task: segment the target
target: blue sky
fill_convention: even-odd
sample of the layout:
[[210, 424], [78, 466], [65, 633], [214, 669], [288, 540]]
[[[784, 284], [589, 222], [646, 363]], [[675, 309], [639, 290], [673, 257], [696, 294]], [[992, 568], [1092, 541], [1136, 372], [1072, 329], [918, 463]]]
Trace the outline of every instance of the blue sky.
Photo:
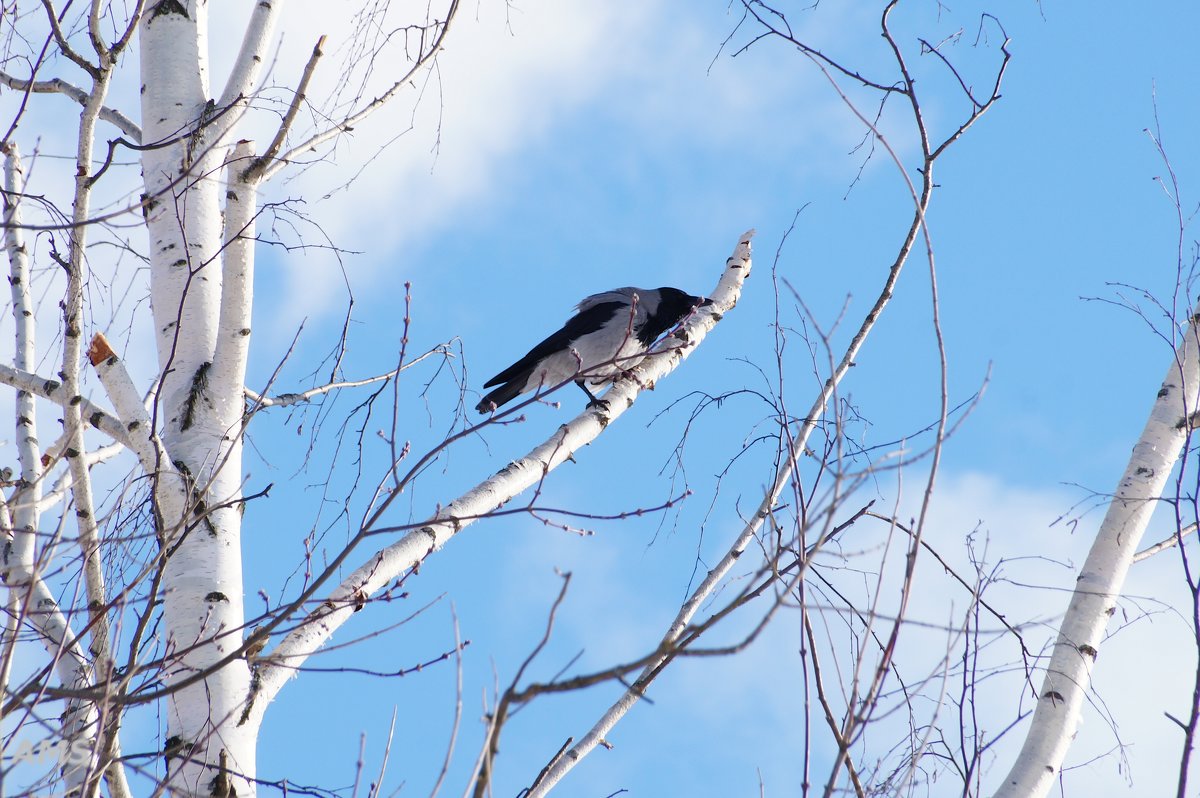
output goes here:
[[[706, 413], [693, 429], [678, 471], [673, 453], [696, 395], [766, 387], [758, 368], [774, 375], [772, 261], [790, 224], [777, 269], [826, 327], [847, 307], [836, 346], [867, 310], [912, 215], [906, 188], [882, 152], [863, 165], [862, 127], [807, 59], [775, 40], [729, 58], [737, 4], [526, 0], [465, 6], [432, 86], [414, 110], [410, 95], [339, 143], [330, 160], [269, 188], [267, 199], [301, 201], [310, 243], [329, 239], [348, 254], [260, 248], [254, 379], [265, 381], [304, 322], [298, 353], [282, 368], [278, 390], [300, 389], [338, 336], [351, 285], [355, 304], [344, 374], [357, 378], [389, 368], [397, 356], [404, 282], [413, 284], [410, 354], [455, 338], [454, 368], [470, 392], [559, 325], [582, 296], [611, 287], [675, 285], [698, 294], [712, 289], [741, 231], [757, 227], [755, 267], [740, 304], [682, 367], [547, 482], [540, 504], [601, 514], [659, 505], [687, 484], [696, 494], [664, 515], [587, 524], [596, 534], [584, 537], [518, 514], [475, 524], [425, 565], [404, 598], [358, 614], [333, 643], [386, 628], [430, 604], [406, 625], [312, 659], [312, 667], [409, 668], [453, 648], [453, 618], [471, 644], [463, 654], [462, 727], [444, 795], [458, 795], [481, 739], [481, 696], [505, 685], [541, 634], [563, 570], [573, 577], [552, 641], [529, 675], [546, 680], [580, 652], [580, 672], [638, 656], [654, 645], [696, 576], [725, 548], [770, 471], [770, 452], [760, 445], [738, 460], [713, 501], [717, 475], [768, 422], [769, 408], [747, 397]], [[1068, 524], [1090, 493], [1113, 488], [1167, 366], [1169, 351], [1138, 316], [1101, 300], [1137, 296], [1124, 282], [1169, 298], [1176, 281], [1176, 210], [1157, 181], [1165, 167], [1145, 129], [1157, 126], [1191, 209], [1200, 184], [1195, 39], [1200, 9], [1187, 2], [1104, 7], [1025, 2], [998, 9], [1013, 55], [999, 102], [941, 161], [931, 214], [953, 405], [987, 385], [983, 399], [947, 446], [929, 535], [951, 562], [965, 564], [967, 536], [1008, 562], [992, 597], [1016, 620], [1036, 622], [1027, 635], [1034, 649], [1048, 641], [1099, 512]], [[759, 794], [797, 795], [804, 732], [797, 618], [786, 613], [741, 657], [684, 661], [658, 681], [654, 693], [559, 788], [562, 796]], [[286, 687], [268, 714], [260, 751], [261, 779], [349, 787], [361, 749], [366, 773], [379, 769], [393, 712], [398, 713], [384, 793], [429, 794], [450, 730], [456, 692], [452, 661], [400, 679], [310, 672]], [[1127, 760], [1110, 754], [1118, 738], [1093, 710], [1072, 753], [1064, 790], [1100, 796], [1159, 794], [1173, 786], [1175, 730], [1162, 716], [1184, 708], [1195, 656], [1175, 559], [1166, 556], [1134, 568], [1124, 611], [1175, 607], [1123, 629], [1102, 653], [1096, 683]], [[350, 440], [338, 451], [336, 423], [362, 396], [339, 397], [310, 456], [307, 448], [320, 411], [270, 412], [252, 431], [246, 466], [250, 491], [273, 481], [272, 500], [247, 510], [247, 608], [260, 590], [277, 600], [304, 557], [303, 537], [316, 527], [333, 547], [346, 530], [336, 519], [358, 467]], [[866, 421], [852, 430], [858, 443], [888, 449], [936, 419], [937, 381], [927, 266], [917, 258], [843, 388]], [[975, 86], [986, 84], [998, 61], [999, 32], [990, 21], [977, 48], [978, 6], [902, 3], [895, 28], [917, 72], [930, 125], [943, 134], [965, 110], [953, 79], [915, 43], [963, 33], [947, 51]], [[394, 511], [394, 524], [422, 518], [543, 440], [582, 407], [572, 389], [558, 408], [531, 408], [525, 421], [464, 442], [436, 463]], [[501, 745], [496, 795], [515, 795], [569, 736], [580, 736], [618, 693], [604, 686], [577, 696], [543, 699], [511, 720]], [[873, 3], [824, 4], [788, 14], [805, 41], [885, 80], [892, 80]], [[297, 3], [289, 12], [272, 78], [290, 86], [319, 33], [331, 36], [312, 97], [345, 68], [344, 27], [321, 3]], [[458, 392], [451, 374], [419, 366], [404, 383], [399, 432], [420, 453], [445, 435]], [[967, 601], [926, 562], [914, 608], [913, 650], [899, 659], [908, 674], [928, 673], [948, 640], [944, 626]], [[911, 515], [925, 472], [922, 464], [906, 469], [901, 487], [886, 474], [860, 494]], [[785, 384], [790, 408], [808, 408], [817, 384], [793, 335]], [[1021, 686], [1011, 678], [991, 681], [981, 701], [993, 731], [1009, 720]], [[367, 485], [386, 465], [386, 412], [367, 423], [361, 467]], [[897, 105], [880, 124], [911, 170], [915, 139]], [[235, 38], [214, 34], [214, 75], [228, 62]], [[125, 352], [145, 378], [153, 358], [134, 337]], [[830, 748], [815, 734], [813, 779], [823, 780]], [[136, 70], [113, 90], [114, 103], [136, 98]], [[1012, 756], [1001, 744], [988, 772], [994, 785]], [[158, 721], [146, 714], [126, 725], [131, 739]], [[867, 534], [845, 546], [870, 551], [879, 541]], [[278, 117], [263, 116], [258, 138], [268, 138]], [[712, 643], [735, 640], [748, 618]]]
[[[762, 383], [746, 360], [773, 370], [771, 264], [785, 231], [802, 208], [777, 267], [825, 326], [849, 303], [836, 343], [866, 310], [911, 216], [905, 190], [892, 164], [877, 152], [847, 195], [861, 162], [861, 127], [808, 61], [778, 41], [766, 41], [733, 59], [717, 54], [738, 18], [721, 3], [598, 9], [582, 3], [517, 5], [505, 30], [497, 7], [472, 8], [444, 56], [440, 148], [433, 159], [428, 126], [394, 143], [352, 190], [309, 207], [342, 246], [363, 252], [346, 259], [357, 304], [348, 373], [365, 374], [394, 358], [401, 285], [413, 282], [412, 348], [458, 337], [471, 391], [561, 322], [580, 296], [620, 284], [676, 285], [697, 293], [709, 290], [742, 229], [757, 227], [755, 272], [739, 305], [689, 361], [546, 485], [544, 503], [602, 513], [658, 504], [672, 492], [671, 452], [687, 415], [661, 412], [693, 391], [724, 392]], [[942, 160], [931, 214], [953, 405], [971, 396], [988, 376], [985, 397], [946, 449], [932, 535], [949, 559], [962, 564], [972, 529], [994, 557], [1026, 557], [1005, 567], [1012, 584], [995, 588], [1013, 618], [1050, 622], [1028, 632], [1035, 647], [1048, 640], [1098, 512], [1069, 525], [1075, 503], [1114, 486], [1166, 367], [1168, 351], [1136, 315], [1085, 297], [1118, 298], [1122, 281], [1168, 297], [1175, 283], [1175, 210], [1154, 178], [1165, 173], [1150, 137], [1156, 97], [1163, 140], [1186, 192], [1197, 183], [1195, 7], [1181, 3], [1102, 10], [1025, 2], [1002, 11], [1013, 57], [998, 105]], [[475, 525], [425, 566], [402, 606], [358, 619], [341, 636], [380, 628], [435, 597], [440, 602], [415, 621], [354, 651], [322, 655], [319, 664], [377, 661], [406, 667], [449, 648], [451, 603], [466, 638], [463, 726], [449, 790], [454, 794], [479, 742], [480, 694], [506, 682], [538, 638], [564, 569], [574, 576], [553, 640], [533, 673], [545, 679], [581, 650], [580, 670], [640, 654], [658, 638], [702, 559], [719, 554], [737, 515], [768, 476], [769, 452], [755, 449], [735, 467], [699, 537], [718, 472], [736, 454], [767, 409], [747, 399], [705, 416], [690, 439], [684, 463], [694, 497], [664, 517], [592, 525], [598, 534], [582, 538], [519, 515]], [[613, 733], [614, 751], [596, 751], [560, 788], [563, 795], [752, 794], [797, 794], [802, 713], [796, 619], [785, 616], [742, 659], [687, 661], [658, 684], [654, 705], [638, 707]], [[361, 731], [377, 763], [393, 705], [400, 713], [387, 782], [409, 794], [427, 791], [449, 727], [455, 674], [444, 664], [398, 682], [312, 674], [287, 687], [269, 716], [261, 756], [264, 779], [284, 774], [301, 783], [351, 781]], [[1174, 783], [1155, 741], [1174, 739], [1161, 711], [1184, 706], [1189, 668], [1138, 661], [1148, 646], [1193, 662], [1187, 625], [1169, 615], [1125, 629], [1101, 659], [1097, 683], [1128, 748], [1128, 767], [1110, 754], [1115, 738], [1098, 716], [1087, 719], [1065, 785], [1095, 795], [1150, 794]], [[844, 387], [869, 423], [855, 432], [867, 446], [903, 439], [935, 419], [937, 388], [926, 265], [914, 259], [890, 308]], [[998, 30], [986, 23], [989, 46], [976, 47], [977, 7], [907, 4], [897, 12], [897, 30], [920, 76], [927, 117], [943, 133], [965, 105], [939, 64], [916, 55], [915, 35], [935, 40], [964, 31], [949, 52], [976, 86], [985, 84], [998, 60]], [[432, 471], [404, 509], [419, 518], [538, 443], [579, 408], [569, 391], [561, 409], [536, 408], [524, 423], [467, 443]], [[569, 735], [581, 735], [617, 692], [601, 687], [581, 697], [546, 699], [513, 720], [503, 741], [496, 794], [515, 794]], [[328, 257], [267, 254], [258, 312], [282, 342], [303, 315], [312, 346], [340, 323], [315, 284], [336, 288], [341, 278]], [[812, 45], [890, 80], [873, 5], [821, 7], [789, 15]], [[421, 401], [412, 382], [404, 433], [418, 449], [440, 438], [453, 391], [444, 383]], [[1177, 564], [1168, 560], [1135, 568], [1129, 591], [1171, 603]], [[966, 600], [931, 573], [916, 616], [935, 625]], [[808, 407], [815, 383], [794, 339], [787, 392], [792, 407]], [[899, 499], [889, 477], [879, 481], [877, 498], [908, 513], [925, 471], [914, 466]], [[891, 113], [882, 127], [911, 168], [915, 143], [902, 115]], [[378, 129], [340, 147], [334, 172], [360, 161], [383, 136]], [[997, 680], [984, 702], [1006, 723], [1020, 686]], [[317, 717], [326, 733], [305, 743], [291, 731]], [[999, 779], [1012, 754], [1001, 745], [989, 776]], [[267, 534], [286, 552], [293, 533], [285, 524]], [[295, 507], [311, 507], [314, 491], [293, 485]], [[818, 743], [813, 773], [822, 779], [828, 748]], [[264, 430], [278, 457], [299, 456]], [[381, 445], [366, 458], [378, 469]], [[323, 180], [315, 168], [300, 185]]]

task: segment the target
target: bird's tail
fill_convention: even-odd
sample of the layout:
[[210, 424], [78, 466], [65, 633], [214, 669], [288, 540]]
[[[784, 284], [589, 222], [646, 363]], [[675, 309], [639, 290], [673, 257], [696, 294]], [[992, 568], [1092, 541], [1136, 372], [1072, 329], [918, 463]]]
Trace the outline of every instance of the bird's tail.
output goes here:
[[509, 402], [521, 393], [521, 386], [526, 380], [520, 379], [507, 382], [484, 396], [481, 401], [477, 404], [476, 409], [480, 414], [485, 414]]

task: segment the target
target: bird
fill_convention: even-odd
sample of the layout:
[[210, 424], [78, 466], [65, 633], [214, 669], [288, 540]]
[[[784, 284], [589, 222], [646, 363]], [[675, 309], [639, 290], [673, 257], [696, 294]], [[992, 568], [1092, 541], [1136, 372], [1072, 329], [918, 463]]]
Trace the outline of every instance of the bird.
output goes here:
[[544, 387], [549, 388], [572, 379], [589, 397], [589, 406], [605, 404], [587, 388], [611, 382], [640, 363], [652, 343], [699, 307], [713, 304], [711, 300], [671, 287], [652, 289], [623, 287], [590, 295], [578, 303], [575, 314], [558, 330], [533, 347], [528, 353], [485, 383], [484, 388], [499, 386], [483, 397], [475, 408], [482, 414], [491, 412], [520, 395]]

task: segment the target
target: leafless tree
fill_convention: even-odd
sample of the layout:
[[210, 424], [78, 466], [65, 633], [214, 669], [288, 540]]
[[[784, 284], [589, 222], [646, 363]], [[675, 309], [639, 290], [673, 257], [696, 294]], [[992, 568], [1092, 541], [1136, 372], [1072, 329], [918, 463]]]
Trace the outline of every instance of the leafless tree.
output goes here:
[[[231, 68], [211, 87], [207, 3], [188, 0], [71, 5], [46, 1], [4, 7], [0, 82], [6, 89], [3, 207], [15, 349], [0, 378], [15, 394], [15, 468], [4, 471], [0, 510], [7, 598], [0, 654], [7, 750], [53, 749], [58, 765], [20, 783], [22, 792], [242, 796], [286, 786], [261, 780], [255, 754], [264, 716], [285, 685], [356, 613], [399, 595], [422, 564], [475, 521], [510, 512], [570, 519], [537, 504], [550, 473], [621, 418], [643, 390], [667, 378], [737, 304], [751, 268], [752, 230], [737, 239], [704, 307], [684, 320], [595, 404], [470, 490], [401, 519], [396, 502], [446, 452], [490, 427], [509, 423], [560, 385], [474, 424], [457, 408], [442, 437], [420, 452], [404, 445], [395, 390], [419, 366], [461, 382], [451, 342], [417, 355], [408, 351], [409, 315], [403, 316], [394, 367], [368, 378], [343, 373], [344, 336], [306, 389], [247, 386], [257, 249], [280, 240], [264, 221], [287, 216], [287, 201], [264, 202], [271, 179], [317, 162], [388, 103], [415, 102], [455, 26], [458, 0], [408, 10], [367, 3], [355, 13], [347, 67], [326, 98], [309, 96], [329, 44], [320, 36], [289, 90], [272, 85], [266, 69], [289, 12], [281, 1], [253, 5]], [[561, 693], [619, 684], [619, 697], [527, 778], [527, 797], [547, 794], [598, 746], [663, 673], [684, 657], [737, 656], [783, 613], [799, 619], [805, 707], [804, 793], [907, 794], [935, 773], [969, 796], [985, 791], [983, 754], [992, 746], [973, 709], [989, 673], [980, 652], [1002, 639], [1033, 690], [1036, 654], [985, 595], [994, 576], [982, 555], [967, 573], [955, 571], [927, 541], [928, 516], [944, 446], [973, 400], [955, 406], [947, 387], [933, 238], [926, 221], [939, 161], [998, 101], [1010, 54], [999, 20], [982, 16], [986, 79], [968, 78], [944, 42], [910, 41], [894, 34], [895, 0], [883, 7], [879, 25], [889, 66], [876, 76], [802, 38], [780, 9], [747, 0], [726, 51], [785, 46], [802, 59], [788, 68], [815, 69], [863, 127], [864, 153], [891, 163], [911, 193], [911, 214], [866, 315], [825, 324], [774, 267], [776, 347], [757, 398], [767, 425], [749, 433], [747, 451], [767, 452], [772, 478], [658, 639], [638, 657], [536, 681], [530, 667], [551, 639], [570, 576], [549, 612], [544, 636], [494, 695], [480, 748], [468, 754], [469, 793], [492, 795], [507, 723], [522, 706]], [[1190, 432], [1197, 387], [1195, 331], [1189, 316], [1150, 423], [1111, 507], [1045, 670], [1026, 744], [1000, 794], [1043, 795], [1062, 765], [1106, 623], [1156, 498], [1162, 495]], [[333, 436], [351, 474], [340, 514], [346, 538], [314, 535], [296, 576], [258, 612], [247, 610], [242, 575], [246, 506], [272, 497], [245, 482], [244, 453], [252, 429], [266, 414], [316, 406], [309, 434]], [[915, 256], [928, 273], [941, 402], [916, 451], [861, 451], [854, 443], [855, 410], [842, 384]], [[918, 564], [932, 559], [964, 601], [931, 668], [909, 674], [897, 654], [914, 637], [911, 604]], [[931, 125], [912, 63], [914, 52], [960, 89], [967, 110], [951, 124]], [[912, 518], [862, 499], [864, 483], [923, 468], [918, 509]], [[21, 148], [42, 107], [77, 110], [70, 154]], [[123, 750], [122, 722], [146, 706], [162, 707], [166, 727], [152, 758]], [[358, 459], [368, 418], [389, 418], [389, 466], [375, 474]], [[886, 112], [901, 114], [918, 142], [915, 159], [893, 146], [880, 122]], [[1194, 495], [1179, 476], [1175, 484], [1180, 537], [1195, 524]], [[137, 335], [153, 325], [153, 377], [136, 378]], [[140, 61], [137, 110], [121, 101], [135, 42]], [[883, 749], [866, 732], [900, 717], [903, 730]], [[690, 419], [717, 412], [730, 395], [696, 398]], [[1188, 717], [1181, 797], [1200, 705]], [[819, 377], [816, 394], [795, 398], [800, 373]], [[338, 419], [322, 402], [340, 394], [356, 396]], [[428, 652], [425, 664], [459, 659], [464, 640], [450, 650]], [[813, 755], [822, 735], [836, 750], [831, 764]], [[265, 147], [248, 137], [273, 119]], [[438, 792], [454, 759], [453, 745], [436, 779]]]

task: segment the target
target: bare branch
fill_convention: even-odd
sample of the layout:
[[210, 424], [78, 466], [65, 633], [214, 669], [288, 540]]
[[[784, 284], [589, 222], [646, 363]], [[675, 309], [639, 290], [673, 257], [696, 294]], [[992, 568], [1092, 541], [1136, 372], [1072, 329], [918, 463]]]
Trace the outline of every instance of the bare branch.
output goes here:
[[[83, 560], [85, 586], [89, 615], [89, 650], [97, 671], [96, 678], [105, 682], [113, 665], [105, 580], [100, 551], [100, 534], [96, 519], [91, 477], [80, 458], [85, 449], [80, 401], [80, 366], [82, 350], [83, 300], [86, 241], [89, 229], [77, 226], [69, 240], [66, 295], [63, 302], [63, 336], [61, 370], [64, 390], [69, 398], [63, 408], [68, 447], [65, 453], [68, 466], [72, 473], [72, 492], [79, 532], [78, 540]], [[127, 793], [117, 739], [97, 727], [96, 708], [69, 701], [69, 719], [64, 729], [65, 738], [71, 742], [100, 738], [93, 755], [100, 763], [90, 761], [69, 767], [68, 782], [85, 783], [97, 772], [107, 772], [110, 784]], [[93, 71], [94, 85], [80, 118], [77, 145], [73, 221], [82, 222], [89, 214], [92, 184], [89, 178], [95, 135], [95, 124], [107, 90], [110, 72], [104, 68]], [[49, 0], [43, 0], [50, 12]]]
[[[34, 93], [54, 93], [62, 95], [83, 106], [87, 103], [88, 93], [76, 86], [60, 78], [55, 78], [43, 81], [34, 81], [17, 77], [0, 70], [0, 84], [18, 91], [28, 91]], [[113, 125], [136, 142], [141, 143], [141, 127], [118, 110], [105, 106], [100, 109], [100, 119]]]
[[5, 384], [22, 391], [26, 391], [60, 405], [65, 406], [75, 403], [80, 407], [82, 417], [93, 427], [105, 433], [111, 438], [133, 449], [127, 431], [118, 420], [85, 398], [70, 396], [64, 384], [56, 380], [50, 380], [34, 374], [0, 364], [0, 384]]
[[[10, 265], [10, 283], [15, 331], [14, 366], [22, 371], [33, 368], [36, 362], [36, 312], [30, 292], [29, 254], [20, 225], [22, 216], [20, 201], [24, 191], [24, 175], [22, 161], [16, 144], [11, 142], [4, 148], [4, 209], [5, 245]], [[28, 572], [33, 573], [34, 535], [42, 489], [42, 467], [37, 426], [37, 410], [34, 393], [27, 390], [17, 390], [16, 424], [18, 459], [21, 469], [22, 490], [14, 495], [14, 521], [17, 532], [13, 540], [15, 550], [13, 554]]]
[[[510, 709], [524, 673], [550, 641], [557, 613], [563, 602], [570, 584], [571, 573], [561, 574], [562, 582], [559, 592], [548, 613], [545, 630], [542, 637], [518, 667], [509, 686], [505, 691], [496, 710], [490, 719], [486, 736], [486, 750], [482, 756], [483, 766], [475, 785], [474, 792], [475, 798], [484, 798], [490, 791], [495, 758], [499, 752], [499, 743], [500, 733], [509, 716]], [[544, 769], [531, 786], [536, 786], [544, 774]]]
[[62, 54], [86, 72], [95, 80], [99, 79], [101, 70], [99, 66], [90, 62], [75, 50], [70, 44], [60, 25], [60, 20], [53, 7], [51, 0], [41, 0], [44, 9], [56, 44]]
[[323, 54], [322, 49], [326, 38], [323, 34], [318, 40], [303, 71], [301, 79], [275, 136], [264, 154], [245, 169], [242, 179], [249, 183], [254, 183], [264, 173], [281, 149], [300, 109], [306, 100], [308, 86], [314, 73], [318, 61]]
[[434, 355], [441, 355], [445, 357], [453, 357], [449, 342], [435, 346], [422, 354], [404, 363], [400, 368], [378, 375], [364, 379], [332, 382], [300, 392], [280, 394], [274, 397], [267, 397], [246, 387], [245, 394], [259, 408], [277, 407], [285, 407], [310, 401], [319, 396], [344, 388], [360, 387], [390, 380], [400, 373]]
[[262, 170], [261, 179], [266, 180], [288, 163], [296, 159], [300, 153], [310, 151], [339, 135], [352, 129], [392, 100], [421, 71], [434, 59], [441, 50], [458, 10], [460, 0], [450, 0], [445, 19], [442, 23], [435, 20], [433, 24], [441, 27], [437, 35], [408, 71], [388, 88], [357, 111], [352, 112], [330, 127], [288, 150], [273, 163]]
[[1196, 523], [1192, 523], [1181, 529], [1176, 533], [1153, 545], [1136, 553], [1132, 558], [1134, 563], [1147, 559], [1160, 552], [1177, 546], [1182, 544], [1184, 538], [1196, 532], [1198, 527]]

